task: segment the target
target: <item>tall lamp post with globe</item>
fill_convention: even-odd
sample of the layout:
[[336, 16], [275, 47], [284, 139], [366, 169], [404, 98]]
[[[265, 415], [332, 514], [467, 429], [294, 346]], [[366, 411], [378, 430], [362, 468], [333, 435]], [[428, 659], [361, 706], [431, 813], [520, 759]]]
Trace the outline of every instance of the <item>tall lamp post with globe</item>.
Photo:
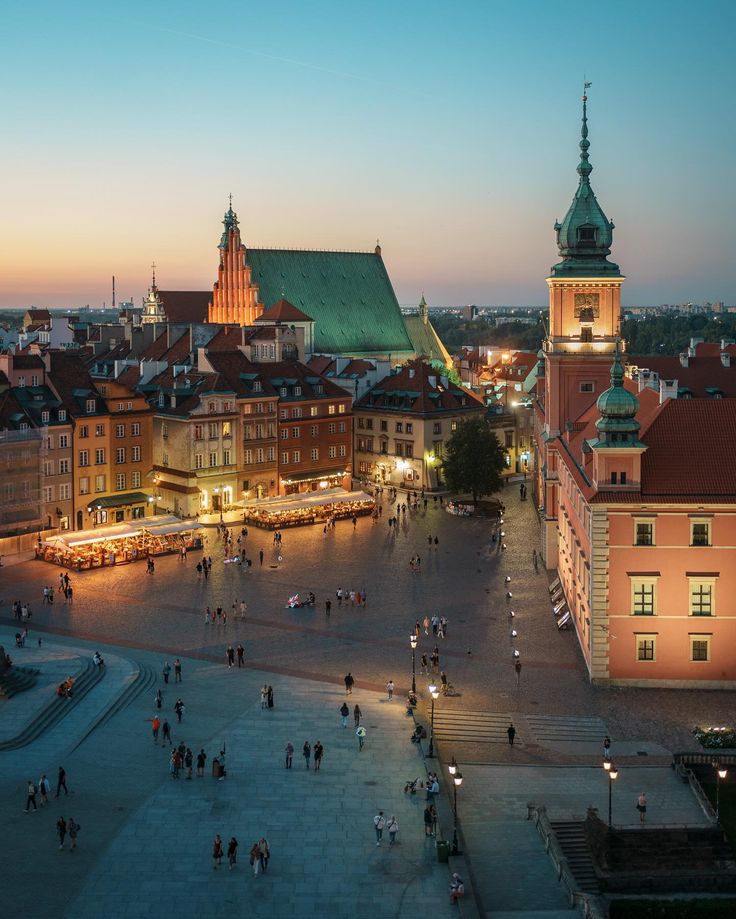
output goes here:
[[411, 689], [413, 696], [416, 696], [416, 682], [415, 659], [415, 653], [418, 639], [415, 633], [410, 634], [410, 642], [412, 654], [412, 684]]
[[432, 700], [431, 709], [431, 717], [430, 740], [428, 750], [428, 757], [434, 757], [434, 738], [433, 734], [434, 730], [434, 708], [436, 700], [439, 698], [439, 690], [435, 684], [430, 684], [428, 687]]
[[457, 766], [454, 755], [452, 761], [448, 768], [448, 770], [452, 778], [454, 787], [453, 810], [453, 832], [452, 855], [459, 855], [457, 827], [457, 792], [463, 781], [463, 776]]

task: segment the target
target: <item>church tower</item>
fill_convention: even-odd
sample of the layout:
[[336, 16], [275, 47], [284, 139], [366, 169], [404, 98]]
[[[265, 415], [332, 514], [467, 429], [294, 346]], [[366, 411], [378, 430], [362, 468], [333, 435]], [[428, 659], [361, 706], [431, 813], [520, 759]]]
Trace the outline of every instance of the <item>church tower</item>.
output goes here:
[[545, 432], [548, 437], [555, 437], [565, 430], [565, 424], [579, 416], [607, 386], [611, 360], [619, 337], [621, 286], [624, 280], [618, 265], [609, 261], [614, 225], [605, 215], [591, 187], [587, 114], [587, 94], [582, 97], [583, 104], [578, 187], [564, 220], [554, 226], [561, 261], [553, 266], [547, 281], [549, 292], [549, 330], [544, 345], [546, 359], [545, 378]]
[[[557, 567], [558, 535], [558, 490], [557, 454], [565, 437], [576, 421], [609, 387], [612, 359], [615, 368], [620, 366], [617, 350], [620, 345], [620, 300], [623, 278], [618, 265], [608, 260], [613, 239], [614, 223], [606, 217], [591, 187], [587, 111], [587, 90], [590, 84], [586, 82], [583, 93], [578, 187], [563, 221], [554, 224], [560, 261], [552, 267], [547, 283], [549, 290], [549, 328], [543, 344], [544, 370], [537, 381], [544, 414], [537, 419], [537, 454], [535, 495], [543, 515], [542, 552], [547, 568]], [[624, 389], [611, 377], [611, 385], [617, 396]]]
[[252, 269], [247, 263], [246, 247], [241, 241], [238, 218], [232, 207], [232, 194], [229, 208], [223, 219], [224, 230], [219, 244], [220, 260], [218, 271], [218, 278], [214, 285], [212, 299], [208, 305], [208, 323], [236, 324], [242, 326], [250, 326], [263, 311], [263, 304], [259, 302], [259, 289], [251, 280]]
[[156, 283], [155, 268], [155, 263], [152, 266], [152, 282], [147, 296], [144, 301], [141, 319], [142, 324], [160, 323], [165, 324], [167, 319]]

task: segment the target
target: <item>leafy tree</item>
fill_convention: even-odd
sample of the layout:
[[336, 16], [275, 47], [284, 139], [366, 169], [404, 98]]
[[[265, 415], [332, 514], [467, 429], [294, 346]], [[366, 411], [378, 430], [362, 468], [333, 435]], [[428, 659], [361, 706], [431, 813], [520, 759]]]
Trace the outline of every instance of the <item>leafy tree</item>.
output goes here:
[[504, 451], [495, 434], [483, 417], [473, 417], [460, 423], [445, 445], [445, 454], [442, 466], [445, 478], [450, 489], [454, 492], [471, 494], [475, 506], [479, 497], [492, 494], [502, 487], [502, 472], [504, 468]]

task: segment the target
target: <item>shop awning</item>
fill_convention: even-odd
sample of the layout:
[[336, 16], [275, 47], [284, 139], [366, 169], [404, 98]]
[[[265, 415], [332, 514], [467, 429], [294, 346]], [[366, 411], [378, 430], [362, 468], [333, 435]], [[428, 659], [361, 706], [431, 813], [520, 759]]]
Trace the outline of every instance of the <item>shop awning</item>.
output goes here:
[[89, 506], [93, 508], [100, 508], [107, 509], [139, 504], [148, 504], [151, 496], [141, 492], [132, 492], [130, 493], [124, 493], [102, 497], [90, 501]]
[[319, 471], [315, 471], [295, 474], [289, 474], [284, 477], [283, 481], [288, 484], [307, 481], [328, 479], [335, 477], [344, 477], [347, 473], [344, 467], [337, 469], [323, 472]]
[[140, 529], [126, 524], [121, 524], [113, 526], [84, 531], [80, 531], [74, 534], [68, 534], [63, 537], [56, 537], [63, 543], [70, 548], [92, 543], [132, 537], [140, 534]]
[[178, 533], [188, 532], [202, 528], [200, 524], [195, 520], [189, 520], [166, 524], [153, 527], [145, 527], [146, 531], [152, 536], [172, 535]]

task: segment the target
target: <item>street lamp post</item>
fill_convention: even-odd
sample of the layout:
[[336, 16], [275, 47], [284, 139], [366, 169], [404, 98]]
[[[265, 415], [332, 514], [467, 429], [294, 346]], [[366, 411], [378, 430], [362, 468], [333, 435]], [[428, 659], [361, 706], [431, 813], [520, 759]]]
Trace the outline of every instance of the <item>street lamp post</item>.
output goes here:
[[727, 777], [727, 769], [723, 768], [719, 763], [714, 763], [714, 767], [716, 768], [716, 823], [719, 824], [720, 820], [720, 782]]
[[614, 781], [618, 778], [618, 772], [610, 760], [605, 760], [603, 766], [608, 775], [609, 782], [608, 785], [608, 825], [610, 829], [612, 826], [612, 789]]
[[453, 755], [452, 763], [447, 767], [453, 780], [453, 789], [454, 793], [453, 804], [453, 831], [452, 854], [455, 856], [459, 854], [457, 827], [457, 791], [462, 783], [463, 779], [462, 773], [458, 769], [454, 756]]
[[434, 721], [434, 710], [435, 702], [439, 696], [439, 692], [436, 685], [430, 684], [428, 688], [432, 699], [431, 712], [431, 719], [430, 740], [428, 750], [428, 757], [434, 757], [433, 733]]
[[412, 694], [416, 697], [416, 685], [415, 660], [415, 653], [417, 645], [417, 637], [414, 632], [410, 637], [410, 642], [412, 653]]

